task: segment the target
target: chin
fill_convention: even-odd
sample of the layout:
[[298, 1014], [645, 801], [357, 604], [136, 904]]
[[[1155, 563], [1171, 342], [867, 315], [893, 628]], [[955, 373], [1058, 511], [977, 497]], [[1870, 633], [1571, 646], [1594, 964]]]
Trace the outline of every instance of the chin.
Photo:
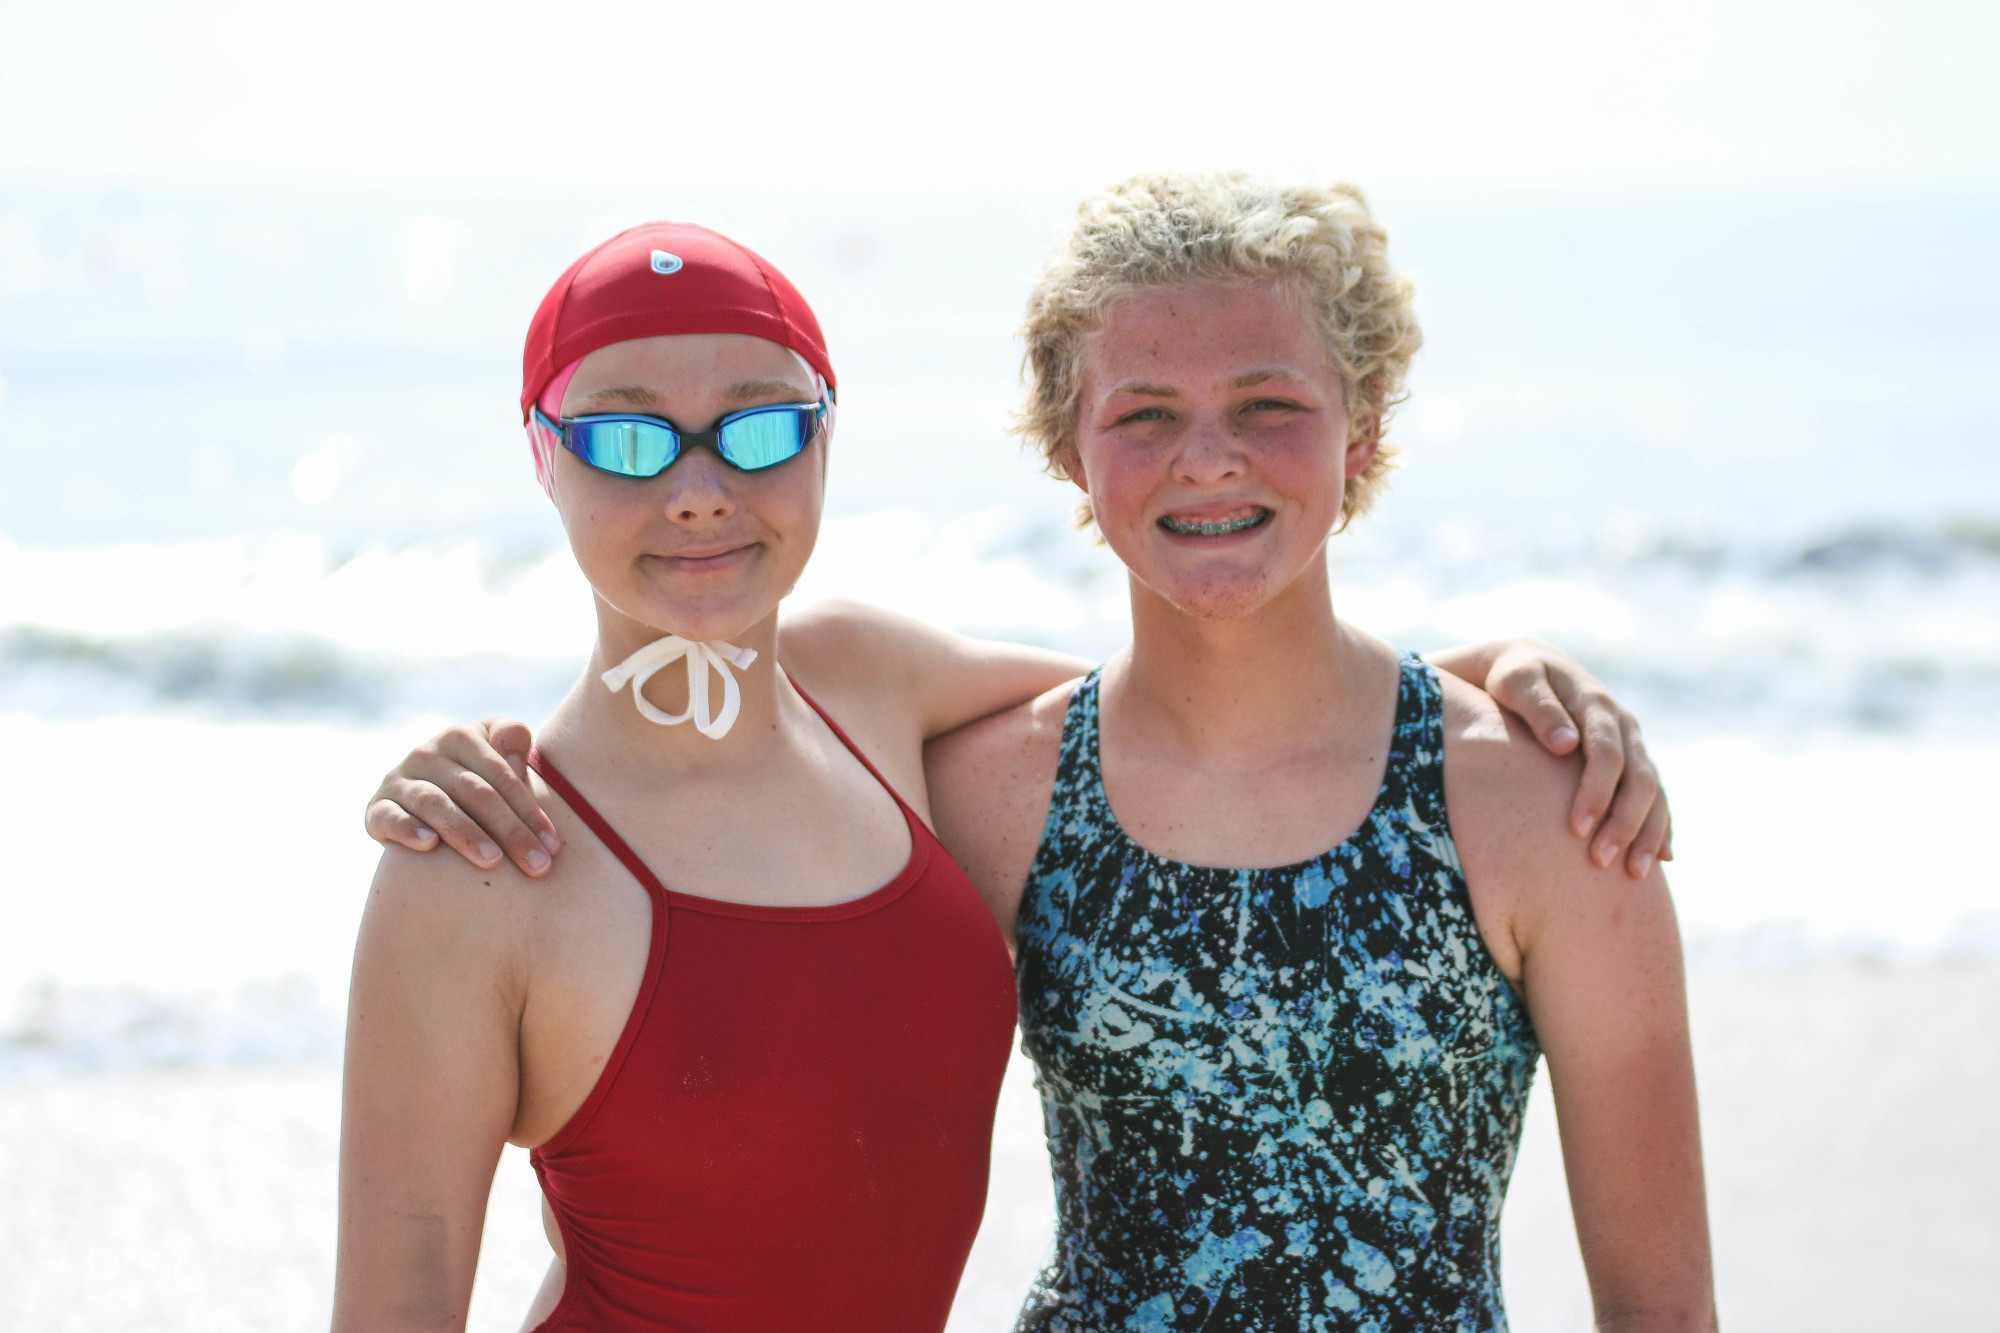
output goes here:
[[1200, 620], [1228, 620], [1241, 618], [1256, 612], [1272, 599], [1276, 587], [1264, 578], [1196, 577], [1148, 585], [1181, 614]]
[[628, 617], [663, 634], [671, 634], [696, 642], [732, 641], [752, 628], [770, 612], [765, 602], [732, 597], [663, 599], [654, 595], [633, 598], [619, 608]]
[[1239, 619], [1255, 614], [1281, 598], [1316, 568], [1324, 570], [1323, 556], [1317, 550], [1295, 566], [1291, 560], [1217, 559], [1151, 562], [1154, 567], [1143, 574], [1133, 571], [1138, 580], [1182, 614], [1198, 620], [1219, 621]]

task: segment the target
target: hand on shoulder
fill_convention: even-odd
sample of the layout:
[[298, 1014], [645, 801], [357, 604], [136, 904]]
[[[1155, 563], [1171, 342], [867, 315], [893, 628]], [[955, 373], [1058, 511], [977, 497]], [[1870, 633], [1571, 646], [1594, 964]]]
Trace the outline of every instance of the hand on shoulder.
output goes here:
[[1623, 857], [1631, 879], [1642, 879], [1656, 860], [1673, 860], [1671, 813], [1637, 719], [1582, 664], [1548, 644], [1529, 638], [1512, 638], [1446, 649], [1426, 655], [1437, 667], [1490, 694], [1501, 707], [1521, 718], [1545, 748], [1558, 755], [1580, 751], [1585, 763], [1576, 781], [1568, 818], [1577, 839], [1588, 839], [1591, 857], [1604, 866]]
[[430, 852], [442, 842], [475, 866], [498, 867], [503, 853], [528, 876], [545, 875], [562, 842], [528, 782], [526, 761], [534, 740], [526, 724], [506, 719], [488, 719], [484, 722], [452, 726], [418, 746], [385, 776], [366, 808], [365, 827], [372, 839], [418, 852]]

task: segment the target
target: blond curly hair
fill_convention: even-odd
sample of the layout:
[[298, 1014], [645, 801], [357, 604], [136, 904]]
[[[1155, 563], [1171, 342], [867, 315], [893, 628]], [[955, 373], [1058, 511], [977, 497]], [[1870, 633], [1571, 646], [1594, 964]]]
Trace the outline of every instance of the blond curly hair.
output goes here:
[[[1048, 472], [1066, 481], [1076, 475], [1084, 340], [1102, 325], [1106, 306], [1135, 291], [1204, 279], [1294, 280], [1308, 300], [1325, 349], [1340, 376], [1352, 439], [1372, 432], [1381, 444], [1374, 459], [1346, 489], [1340, 526], [1367, 510], [1380, 493], [1396, 454], [1385, 438], [1389, 413], [1404, 399], [1407, 371], [1422, 342], [1410, 279], [1388, 267], [1386, 233], [1357, 188], [1349, 184], [1283, 185], [1235, 171], [1138, 175], [1084, 201], [1065, 245], [1052, 257], [1028, 300], [1023, 367], [1028, 399], [1015, 416], [1014, 431], [1038, 451]], [[1078, 521], [1091, 521], [1086, 500]]]

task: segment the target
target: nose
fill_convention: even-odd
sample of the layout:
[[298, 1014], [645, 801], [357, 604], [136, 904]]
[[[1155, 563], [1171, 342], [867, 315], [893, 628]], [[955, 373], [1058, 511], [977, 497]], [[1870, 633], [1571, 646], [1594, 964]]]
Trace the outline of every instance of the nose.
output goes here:
[[725, 519], [733, 515], [737, 506], [730, 484], [729, 469], [713, 449], [704, 444], [688, 448], [661, 474], [666, 483], [661, 502], [668, 517], [677, 523], [688, 524]]
[[1185, 484], [1208, 485], [1232, 480], [1242, 475], [1245, 469], [1245, 459], [1241, 443], [1227, 422], [1204, 414], [1191, 421], [1181, 436], [1174, 464], [1176, 478]]

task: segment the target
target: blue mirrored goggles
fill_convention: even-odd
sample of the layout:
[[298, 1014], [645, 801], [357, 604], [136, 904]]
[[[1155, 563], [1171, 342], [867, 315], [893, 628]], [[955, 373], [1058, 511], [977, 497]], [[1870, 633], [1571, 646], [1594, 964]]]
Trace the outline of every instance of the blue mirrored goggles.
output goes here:
[[829, 406], [824, 399], [814, 404], [780, 404], [755, 407], [727, 415], [705, 432], [683, 432], [662, 418], [633, 414], [604, 414], [552, 420], [538, 406], [532, 411], [535, 419], [558, 436], [565, 448], [592, 467], [626, 477], [649, 478], [659, 475], [688, 447], [708, 444], [729, 465], [747, 471], [772, 467], [799, 455], [823, 427]]

